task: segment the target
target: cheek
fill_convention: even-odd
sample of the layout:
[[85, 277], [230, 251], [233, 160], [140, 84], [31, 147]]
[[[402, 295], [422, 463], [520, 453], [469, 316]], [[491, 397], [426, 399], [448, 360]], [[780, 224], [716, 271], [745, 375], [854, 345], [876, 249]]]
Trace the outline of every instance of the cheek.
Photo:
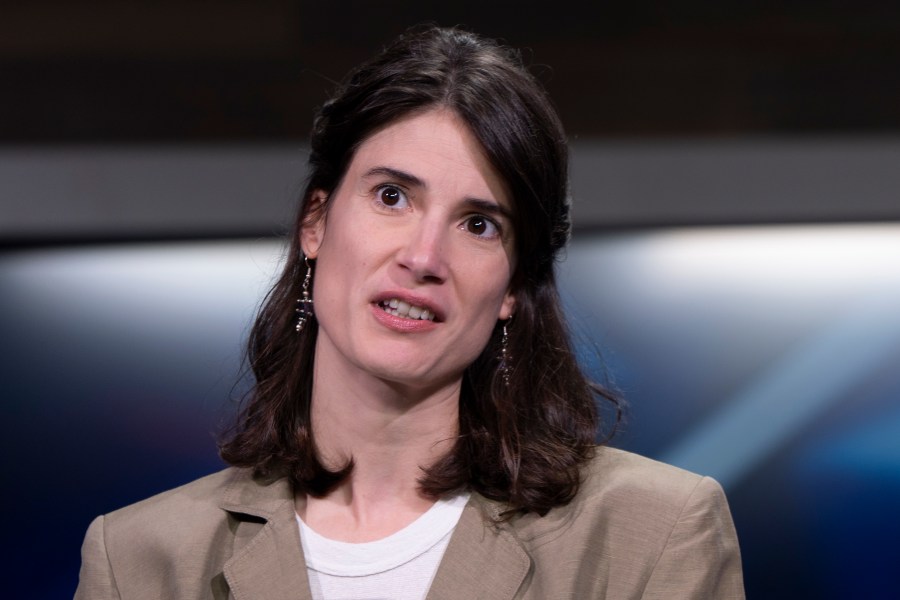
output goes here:
[[[479, 286], [476, 290], [474, 285], [468, 292], [471, 298], [478, 298], [476, 309], [479, 313], [478, 321], [492, 323], [500, 318], [501, 313], [506, 302], [510, 282], [509, 275], [509, 264], [506, 260], [497, 262], [490, 271], [482, 272], [480, 276], [485, 278], [485, 285]], [[478, 277], [475, 273], [471, 273], [472, 278]]]
[[316, 284], [318, 293], [317, 301], [339, 303], [353, 296], [355, 291], [362, 289], [370, 276], [376, 262], [379, 245], [378, 240], [363, 226], [348, 227], [346, 223], [341, 222], [339, 227], [336, 218], [334, 226], [330, 228], [323, 241], [317, 262], [319, 267]]
[[336, 267], [343, 270], [359, 263], [359, 256], [363, 255], [364, 244], [363, 240], [367, 239], [367, 232], [361, 231], [359, 226], [355, 225], [352, 221], [348, 222], [347, 216], [335, 210], [335, 214], [329, 216], [328, 230], [322, 239], [320, 250], [320, 258], [331, 267]]

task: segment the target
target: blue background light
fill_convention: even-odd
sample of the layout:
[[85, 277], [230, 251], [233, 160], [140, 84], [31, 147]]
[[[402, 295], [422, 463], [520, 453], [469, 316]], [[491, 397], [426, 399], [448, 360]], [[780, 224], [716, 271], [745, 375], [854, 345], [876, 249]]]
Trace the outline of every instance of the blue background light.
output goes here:
[[[895, 509], [900, 503], [900, 316], [899, 225], [705, 228], [577, 236], [558, 272], [565, 301], [586, 366], [601, 379], [608, 375], [629, 400], [628, 420], [613, 444], [719, 478], [727, 491], [741, 540], [750, 597], [888, 597], [898, 582], [892, 565], [900, 564]], [[249, 384], [242, 363], [243, 344], [254, 315], [283, 257], [280, 241], [243, 241], [106, 245], [11, 251], [0, 255], [0, 379], [3, 383], [3, 478], [12, 493], [3, 494], [4, 515], [25, 507], [34, 518], [10, 520], [10, 539], [24, 540], [23, 548], [9, 559], [16, 574], [14, 597], [67, 597], [76, 586], [80, 541], [92, 517], [221, 468], [214, 440]]]

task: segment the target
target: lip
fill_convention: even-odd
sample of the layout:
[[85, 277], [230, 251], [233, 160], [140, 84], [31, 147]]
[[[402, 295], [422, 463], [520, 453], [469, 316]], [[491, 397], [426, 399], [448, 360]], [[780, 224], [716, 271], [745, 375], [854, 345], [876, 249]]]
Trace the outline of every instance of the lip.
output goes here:
[[[388, 314], [378, 305], [382, 302], [388, 301], [392, 299], [397, 299], [406, 303], [428, 309], [434, 316], [433, 321], [421, 321], [429, 323], [439, 323], [445, 321], [445, 312], [440, 306], [436, 306], [432, 300], [404, 291], [387, 291], [377, 295], [372, 301], [373, 306], [381, 312], [395, 319], [401, 319]], [[402, 318], [405, 321], [417, 321], [417, 320]]]
[[371, 305], [374, 318], [383, 326], [393, 331], [401, 333], [422, 333], [434, 330], [439, 325], [437, 322], [429, 320], [413, 319], [391, 315], [383, 310], [376, 302]]

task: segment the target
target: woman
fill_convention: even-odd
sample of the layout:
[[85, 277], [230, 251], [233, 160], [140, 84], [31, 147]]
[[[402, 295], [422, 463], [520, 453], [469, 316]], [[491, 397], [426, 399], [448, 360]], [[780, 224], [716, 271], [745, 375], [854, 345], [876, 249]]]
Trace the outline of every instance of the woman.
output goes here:
[[743, 598], [738, 546], [724, 495], [714, 481], [623, 452], [594, 446], [599, 425], [594, 396], [611, 397], [585, 380], [575, 361], [560, 312], [552, 266], [568, 237], [567, 155], [563, 128], [543, 92], [509, 50], [459, 30], [430, 29], [409, 33], [353, 73], [314, 123], [309, 179], [291, 240], [290, 256], [253, 329], [249, 352], [257, 387], [220, 451], [232, 468], [94, 520], [85, 539], [79, 598]]

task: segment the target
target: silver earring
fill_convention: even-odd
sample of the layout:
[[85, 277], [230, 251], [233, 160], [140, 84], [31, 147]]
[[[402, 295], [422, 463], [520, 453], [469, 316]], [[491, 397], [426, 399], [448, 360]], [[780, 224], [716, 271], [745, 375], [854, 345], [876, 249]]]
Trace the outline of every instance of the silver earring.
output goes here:
[[507, 327], [512, 318], [512, 316], [504, 322], [502, 330], [500, 354], [499, 355], [499, 371], [505, 385], [508, 387], [509, 385], [511, 370], [511, 357], [508, 346], [509, 345], [508, 332]]
[[312, 268], [306, 256], [304, 256], [304, 262], [307, 269], [301, 288], [301, 296], [297, 301], [297, 306], [295, 311], [298, 315], [298, 320], [295, 328], [297, 333], [301, 333], [308, 320], [314, 316], [313, 303], [309, 290], [312, 273]]

